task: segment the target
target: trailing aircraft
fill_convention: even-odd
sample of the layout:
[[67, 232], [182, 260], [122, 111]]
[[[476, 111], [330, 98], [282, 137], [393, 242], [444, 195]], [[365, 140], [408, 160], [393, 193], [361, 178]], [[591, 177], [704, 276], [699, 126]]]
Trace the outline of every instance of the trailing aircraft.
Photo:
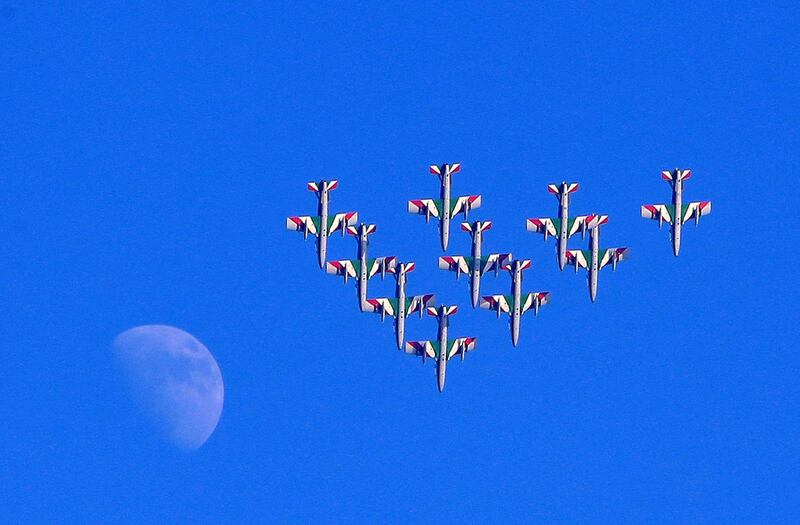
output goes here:
[[518, 344], [519, 338], [521, 316], [531, 308], [537, 316], [539, 309], [542, 305], [548, 304], [550, 300], [550, 292], [535, 292], [522, 294], [521, 290], [522, 280], [522, 272], [530, 268], [532, 264], [530, 260], [517, 260], [502, 266], [511, 274], [512, 280], [511, 295], [501, 295], [483, 296], [481, 303], [481, 308], [495, 310], [499, 319], [501, 312], [509, 313], [510, 319], [512, 343], [515, 348]]
[[629, 251], [628, 247], [599, 249], [600, 226], [608, 222], [608, 215], [593, 215], [591, 220], [589, 250], [568, 250], [567, 255], [568, 262], [574, 265], [576, 274], [579, 267], [588, 270], [588, 281], [591, 301], [594, 302], [597, 294], [599, 271], [610, 264], [615, 272], [617, 264], [628, 257]]
[[369, 259], [367, 255], [370, 235], [376, 231], [377, 226], [362, 223], [359, 227], [348, 226], [347, 231], [350, 235], [356, 236], [358, 241], [358, 260], [341, 260], [328, 262], [326, 267], [329, 274], [343, 276], [345, 283], [351, 278], [357, 279], [357, 286], [360, 311], [366, 311], [367, 287], [369, 279], [380, 273], [382, 280], [385, 276], [386, 272], [392, 270], [396, 263], [396, 258], [392, 256]]
[[684, 205], [682, 197], [684, 181], [688, 180], [692, 174], [691, 169], [676, 169], [672, 171], [662, 170], [662, 178], [668, 182], [673, 190], [672, 205], [659, 204], [653, 205], [645, 205], [641, 207], [641, 217], [658, 220], [660, 229], [664, 222], [671, 224], [671, 233], [674, 256], [679, 256], [682, 225], [694, 219], [695, 225], [699, 225], [700, 217], [711, 213], [712, 206], [710, 201], [691, 202]]
[[472, 337], [465, 337], [448, 340], [448, 331], [449, 317], [457, 313], [457, 306], [447, 306], [443, 305], [438, 308], [430, 306], [427, 310], [429, 315], [437, 318], [438, 324], [438, 341], [411, 341], [406, 343], [404, 352], [422, 357], [424, 364], [426, 357], [434, 359], [436, 363], [438, 388], [441, 393], [444, 389], [445, 383], [447, 362], [456, 355], [460, 355], [462, 362], [467, 352], [476, 348], [478, 338]]
[[511, 253], [482, 255], [482, 240], [483, 232], [490, 229], [492, 225], [492, 221], [475, 221], [474, 223], [462, 222], [461, 229], [471, 234], [472, 240], [472, 256], [439, 256], [439, 268], [455, 272], [458, 280], [462, 273], [470, 276], [473, 309], [478, 306], [480, 295], [480, 286], [481, 276], [492, 270], [497, 274], [500, 268], [511, 260]]
[[317, 182], [312, 181], [307, 183], [307, 189], [315, 193], [318, 199], [318, 216], [296, 216], [287, 218], [286, 223], [287, 230], [302, 231], [306, 240], [311, 233], [317, 237], [317, 249], [320, 268], [325, 268], [327, 245], [327, 238], [335, 231], [340, 230], [343, 237], [348, 226], [355, 224], [358, 220], [358, 212], [339, 213], [329, 217], [328, 207], [329, 201], [329, 193], [338, 187], [338, 180], [323, 181]]
[[578, 190], [579, 184], [563, 182], [559, 185], [555, 184], [548, 185], [548, 191], [556, 196], [559, 200], [559, 218], [530, 218], [526, 220], [527, 231], [543, 233], [545, 242], [549, 236], [555, 237], [557, 244], [556, 250], [559, 267], [563, 271], [567, 259], [566, 254], [568, 247], [568, 239], [579, 231], [584, 238], [587, 227], [586, 216], [579, 216], [569, 219], [569, 195]]
[[438, 176], [441, 183], [440, 199], [421, 199], [408, 201], [408, 213], [425, 215], [427, 223], [433, 217], [438, 218], [439, 222], [442, 250], [446, 251], [448, 244], [450, 219], [462, 212], [466, 221], [469, 211], [481, 206], [481, 195], [464, 196], [451, 199], [451, 176], [461, 170], [461, 164], [455, 162], [454, 164], [432, 165], [429, 168], [430, 173]]
[[415, 269], [416, 265], [414, 262], [403, 263], [399, 262], [386, 270], [395, 275], [397, 283], [395, 298], [381, 298], [367, 299], [364, 311], [380, 314], [382, 322], [388, 316], [393, 317], [398, 349], [403, 350], [405, 321], [408, 316], [418, 311], [421, 319], [427, 307], [434, 305], [435, 296], [430, 294], [407, 297], [406, 292], [406, 282], [407, 274]]

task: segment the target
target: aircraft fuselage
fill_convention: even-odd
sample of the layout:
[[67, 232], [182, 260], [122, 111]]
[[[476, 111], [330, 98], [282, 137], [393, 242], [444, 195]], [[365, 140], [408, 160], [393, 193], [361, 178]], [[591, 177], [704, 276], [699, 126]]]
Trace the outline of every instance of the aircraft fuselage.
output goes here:
[[368, 250], [368, 238], [367, 225], [362, 224], [359, 229], [359, 242], [358, 257], [360, 264], [357, 287], [358, 287], [359, 305], [361, 311], [363, 312], [365, 308], [367, 296], [368, 278], [368, 271], [367, 264], [368, 260], [367, 256]]
[[398, 349], [402, 349], [403, 347], [406, 312], [406, 291], [405, 293], [406, 278], [404, 265], [400, 264], [398, 270], [396, 294], [397, 302], [397, 308], [395, 322], [396, 340]]
[[559, 217], [561, 223], [557, 248], [557, 256], [559, 267], [562, 271], [566, 265], [569, 228], [569, 191], [566, 183], [562, 183], [560, 188], [561, 192], [560, 196]]
[[472, 257], [473, 261], [473, 267], [471, 277], [472, 307], [476, 308], [480, 298], [481, 262], [482, 250], [482, 232], [479, 227], [476, 226], [473, 235]]
[[320, 268], [324, 268], [326, 259], [328, 232], [328, 207], [329, 199], [326, 181], [323, 180], [320, 184], [319, 189], [319, 194], [318, 215], [320, 219], [319, 231], [317, 237], [317, 245], [318, 257]]
[[445, 168], [441, 175], [441, 193], [442, 211], [440, 219], [440, 225], [441, 243], [443, 251], [446, 251], [448, 245], [451, 216], [450, 210], [451, 190], [451, 176]]
[[448, 316], [444, 315], [440, 313], [438, 317], [439, 327], [438, 339], [439, 345], [439, 353], [437, 361], [437, 376], [438, 388], [441, 393], [444, 390], [446, 377], [447, 358], [448, 348]]
[[672, 231], [673, 251], [676, 258], [679, 254], [680, 248], [683, 215], [682, 210], [682, 192], [683, 180], [678, 180], [677, 174], [673, 183], [673, 201], [674, 211], [672, 219]]
[[596, 298], [598, 285], [599, 271], [599, 233], [600, 227], [598, 226], [590, 230], [591, 254], [591, 259], [589, 262], [589, 280], [590, 298], [593, 303]]
[[512, 285], [513, 306], [511, 312], [511, 320], [512, 342], [513, 346], [517, 346], [519, 338], [521, 315], [521, 295], [522, 273], [521, 267], [519, 261], [515, 261], [513, 266]]

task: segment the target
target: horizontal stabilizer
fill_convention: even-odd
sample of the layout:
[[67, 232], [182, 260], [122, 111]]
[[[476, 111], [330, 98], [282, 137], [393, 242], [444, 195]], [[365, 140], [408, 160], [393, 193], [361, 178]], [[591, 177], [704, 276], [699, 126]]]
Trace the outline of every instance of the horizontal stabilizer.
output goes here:
[[565, 189], [567, 193], [572, 193], [576, 192], [579, 188], [579, 183], [564, 183], [560, 184], [548, 184], [548, 191], [556, 196], [560, 196], [563, 190]]
[[451, 164], [435, 165], [430, 165], [429, 170], [430, 173], [438, 176], [441, 178], [443, 174], [447, 175], [451, 175], [456, 173], [460, 171], [461, 167], [461, 163], [455, 163]]

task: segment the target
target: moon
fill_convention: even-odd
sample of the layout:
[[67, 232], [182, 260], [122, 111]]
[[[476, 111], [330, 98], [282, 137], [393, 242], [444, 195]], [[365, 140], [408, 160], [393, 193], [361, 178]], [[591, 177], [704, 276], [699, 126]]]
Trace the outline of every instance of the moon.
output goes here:
[[175, 327], [163, 325], [144, 325], [127, 330], [116, 337], [112, 346], [117, 359], [127, 377], [133, 396], [144, 413], [164, 439], [185, 450], [196, 450], [206, 442], [215, 429], [221, 415], [224, 398], [224, 386], [220, 368], [210, 351], [198, 340], [190, 334]]

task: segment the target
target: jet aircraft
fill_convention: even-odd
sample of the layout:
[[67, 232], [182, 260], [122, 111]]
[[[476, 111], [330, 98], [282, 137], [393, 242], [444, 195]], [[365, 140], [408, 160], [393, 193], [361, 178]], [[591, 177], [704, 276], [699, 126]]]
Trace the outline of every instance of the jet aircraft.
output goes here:
[[548, 236], [555, 236], [557, 240], [556, 252], [559, 268], [563, 271], [567, 259], [566, 255], [568, 239], [579, 231], [584, 238], [587, 227], [586, 216], [579, 216], [569, 219], [569, 204], [570, 194], [578, 190], [579, 184], [563, 182], [559, 185], [555, 184], [548, 185], [548, 191], [556, 196], [559, 200], [559, 218], [529, 218], [526, 222], [528, 231], [542, 233], [546, 242]]
[[346, 284], [348, 278], [357, 279], [359, 306], [362, 312], [366, 310], [367, 288], [368, 280], [380, 272], [382, 280], [387, 272], [394, 268], [397, 259], [392, 256], [369, 259], [367, 255], [370, 235], [376, 231], [377, 226], [362, 223], [359, 227], [348, 226], [347, 231], [350, 235], [356, 236], [358, 241], [358, 260], [341, 260], [328, 262], [326, 267], [329, 274], [342, 276]]
[[498, 319], [501, 312], [509, 313], [511, 320], [511, 334], [513, 347], [518, 345], [519, 338], [521, 315], [533, 308], [534, 315], [538, 315], [538, 311], [541, 306], [550, 303], [550, 292], [536, 292], [522, 294], [521, 289], [523, 271], [530, 268], [532, 264], [530, 260], [517, 260], [504, 265], [503, 269], [509, 271], [512, 277], [511, 295], [501, 295], [483, 296], [480, 306], [485, 309], [496, 310]]
[[441, 190], [440, 199], [421, 199], [408, 201], [408, 213], [426, 215], [426, 222], [429, 222], [431, 217], [439, 218], [439, 222], [442, 250], [446, 251], [448, 245], [450, 220], [460, 213], [464, 213], [464, 219], [468, 219], [468, 212], [481, 206], [481, 195], [464, 196], [451, 199], [451, 176], [461, 170], [461, 164], [455, 162], [454, 164], [432, 165], [429, 168], [430, 173], [438, 176], [441, 183]]
[[421, 319], [426, 308], [434, 304], [435, 296], [430, 294], [406, 297], [406, 282], [407, 274], [415, 269], [415, 262], [399, 263], [386, 270], [395, 275], [397, 283], [395, 298], [381, 298], [367, 299], [364, 312], [380, 313], [382, 322], [387, 315], [395, 319], [394, 324], [398, 349], [403, 350], [405, 321], [408, 316], [418, 311]]
[[436, 360], [437, 378], [438, 388], [441, 393], [444, 389], [445, 383], [447, 362], [456, 355], [460, 355], [463, 362], [466, 352], [476, 349], [477, 341], [476, 337], [465, 337], [448, 340], [448, 331], [449, 317], [457, 313], [457, 306], [447, 306], [443, 305], [438, 308], [430, 306], [427, 310], [429, 315], [437, 318], [438, 324], [438, 341], [411, 341], [406, 343], [404, 352], [422, 357], [423, 364], [427, 356]]
[[338, 187], [338, 180], [323, 181], [317, 182], [312, 181], [307, 183], [307, 189], [314, 192], [318, 199], [318, 216], [297, 216], [287, 218], [286, 224], [287, 230], [302, 231], [306, 240], [309, 234], [317, 236], [317, 249], [320, 268], [325, 268], [327, 245], [327, 238], [334, 232], [340, 229], [343, 237], [347, 227], [358, 222], [358, 212], [339, 213], [329, 217], [328, 207], [329, 201], [329, 193]]
[[456, 272], [457, 279], [463, 274], [469, 274], [471, 288], [473, 308], [477, 307], [480, 297], [480, 284], [481, 276], [492, 270], [497, 274], [500, 268], [505, 264], [510, 261], [512, 257], [510, 253], [482, 255], [482, 240], [483, 232], [490, 229], [492, 225], [492, 221], [475, 221], [474, 223], [462, 222], [461, 229], [471, 234], [472, 240], [472, 256], [439, 256], [439, 268]]
[[683, 205], [683, 189], [684, 181], [688, 180], [692, 174], [691, 169], [676, 169], [672, 171], [662, 170], [662, 178], [670, 184], [673, 190], [672, 205], [659, 204], [641, 206], [641, 217], [658, 220], [660, 229], [664, 222], [671, 224], [671, 233], [674, 256], [679, 256], [682, 225], [694, 219], [695, 225], [699, 225], [700, 217], [711, 213], [712, 206], [710, 201], [691, 202]]
[[576, 274], [580, 266], [589, 272], [588, 279], [590, 298], [593, 303], [597, 294], [599, 271], [610, 264], [614, 272], [618, 262], [627, 258], [630, 252], [627, 247], [599, 249], [600, 226], [608, 222], [608, 215], [593, 215], [591, 220], [589, 250], [568, 250], [567, 255], [569, 264], [574, 264]]

